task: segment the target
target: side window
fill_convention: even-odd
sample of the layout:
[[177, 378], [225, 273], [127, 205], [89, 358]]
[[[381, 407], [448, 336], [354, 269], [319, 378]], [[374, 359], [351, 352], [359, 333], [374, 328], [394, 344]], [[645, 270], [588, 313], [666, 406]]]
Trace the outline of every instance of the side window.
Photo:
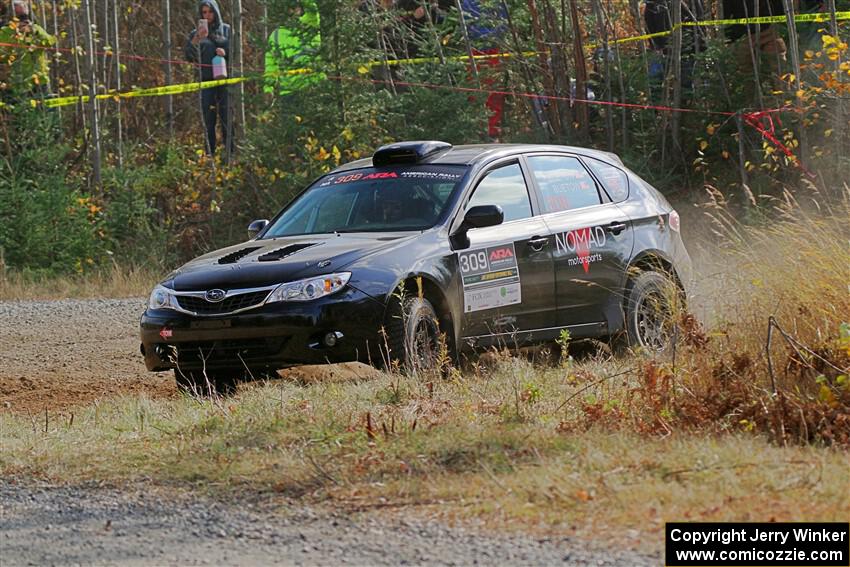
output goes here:
[[474, 206], [485, 205], [499, 205], [504, 210], [504, 222], [532, 217], [532, 212], [527, 187], [519, 164], [514, 163], [491, 171], [479, 182], [467, 207], [468, 209]]
[[613, 202], [620, 202], [626, 200], [629, 195], [629, 185], [628, 178], [625, 172], [618, 168], [596, 159], [592, 158], [586, 158], [586, 163], [601, 182]]
[[533, 156], [528, 158], [531, 169], [541, 193], [542, 205], [545, 214], [582, 208], [602, 204], [595, 181], [577, 158], [565, 156]]

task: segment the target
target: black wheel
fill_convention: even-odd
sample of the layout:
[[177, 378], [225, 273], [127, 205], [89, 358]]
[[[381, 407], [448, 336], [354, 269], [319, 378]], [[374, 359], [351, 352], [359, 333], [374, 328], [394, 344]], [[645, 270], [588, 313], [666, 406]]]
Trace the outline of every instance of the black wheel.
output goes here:
[[629, 346], [642, 348], [651, 353], [663, 353], [672, 348], [675, 337], [676, 319], [681, 307], [681, 292], [669, 276], [655, 271], [644, 271], [631, 280], [626, 307], [626, 333]]
[[226, 372], [195, 369], [186, 369], [174, 368], [175, 379], [178, 389], [191, 395], [202, 397], [206, 397], [216, 395], [226, 395], [231, 393], [235, 390], [236, 382], [234, 374]]
[[441, 338], [438, 318], [434, 307], [427, 299], [417, 297], [406, 299], [403, 305], [395, 305], [385, 326], [388, 361], [397, 363], [408, 372], [415, 373], [436, 368], [440, 356]]

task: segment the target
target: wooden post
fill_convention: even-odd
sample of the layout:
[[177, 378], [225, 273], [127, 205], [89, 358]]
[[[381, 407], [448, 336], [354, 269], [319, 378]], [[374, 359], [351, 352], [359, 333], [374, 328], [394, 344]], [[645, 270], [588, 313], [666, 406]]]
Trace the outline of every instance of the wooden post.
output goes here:
[[93, 17], [94, 9], [92, 0], [84, 0], [83, 6], [85, 10], [86, 34], [88, 54], [89, 74], [89, 105], [91, 127], [90, 146], [93, 178], [93, 182], [96, 188], [101, 188], [101, 151], [99, 125], [97, 90], [97, 59], [95, 53]]

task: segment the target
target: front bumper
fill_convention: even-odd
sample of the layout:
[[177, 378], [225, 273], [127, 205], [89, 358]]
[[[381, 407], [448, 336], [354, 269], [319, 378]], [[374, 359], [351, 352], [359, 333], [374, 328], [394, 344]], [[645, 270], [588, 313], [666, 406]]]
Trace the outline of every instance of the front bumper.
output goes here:
[[[257, 369], [276, 369], [295, 364], [314, 364], [335, 362], [379, 360], [380, 329], [383, 323], [384, 305], [351, 286], [336, 294], [310, 302], [277, 302], [237, 314], [217, 317], [196, 317], [171, 310], [148, 310], [140, 317], [141, 350], [148, 370], [160, 371], [178, 367], [188, 369], [244, 368]], [[335, 333], [339, 341], [332, 347], [325, 346], [322, 339], [329, 333]]]

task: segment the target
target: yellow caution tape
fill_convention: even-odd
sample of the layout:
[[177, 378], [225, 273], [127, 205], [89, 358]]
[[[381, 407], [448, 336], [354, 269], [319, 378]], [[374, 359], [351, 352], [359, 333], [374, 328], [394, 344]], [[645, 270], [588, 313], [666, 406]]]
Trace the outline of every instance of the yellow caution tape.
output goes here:
[[[681, 22], [670, 30], [618, 39], [608, 43], [612, 45], [646, 40], [670, 35], [680, 27], [709, 27], [731, 25], [779, 24], [788, 22], [785, 14], [784, 15], [770, 16], [735, 19], [729, 19]], [[807, 23], [812, 22], [827, 22], [832, 19], [829, 13], [813, 13], [809, 14], [794, 14], [795, 22]], [[850, 20], [850, 11], [836, 12], [836, 21]], [[588, 49], [594, 49], [602, 44], [589, 44]]]
[[[114, 92], [96, 95], [96, 99], [103, 100], [172, 95], [189, 93], [219, 86], [236, 84], [252, 80], [257, 77], [242, 77], [201, 82], [186, 83], [121, 92]], [[619, 44], [650, 39], [670, 35], [679, 27], [742, 25], [786, 23], [786, 15], [762, 17], [682, 22], [671, 30], [619, 39], [609, 42], [609, 44]], [[441, 59], [437, 57], [425, 57], [366, 62], [358, 67], [358, 73], [367, 74], [370, 68], [380, 66], [394, 66], [453, 61], [486, 60], [497, 58], [509, 58], [517, 55], [512, 53], [494, 53], [489, 54], [453, 56]], [[90, 96], [73, 96], [49, 99], [29, 101], [33, 106], [41, 104], [49, 108], [53, 108], [89, 102]], [[826, 13], [794, 14], [794, 22], [827, 22], [831, 20], [830, 14]], [[302, 68], [263, 74], [261, 78], [274, 78], [280, 76], [310, 74], [315, 71], [308, 68]], [[835, 13], [835, 19], [839, 21], [850, 20], [850, 10]], [[519, 54], [524, 57], [536, 56], [538, 52], [529, 51]], [[586, 48], [593, 49], [600, 46], [600, 44], [587, 44]]]

